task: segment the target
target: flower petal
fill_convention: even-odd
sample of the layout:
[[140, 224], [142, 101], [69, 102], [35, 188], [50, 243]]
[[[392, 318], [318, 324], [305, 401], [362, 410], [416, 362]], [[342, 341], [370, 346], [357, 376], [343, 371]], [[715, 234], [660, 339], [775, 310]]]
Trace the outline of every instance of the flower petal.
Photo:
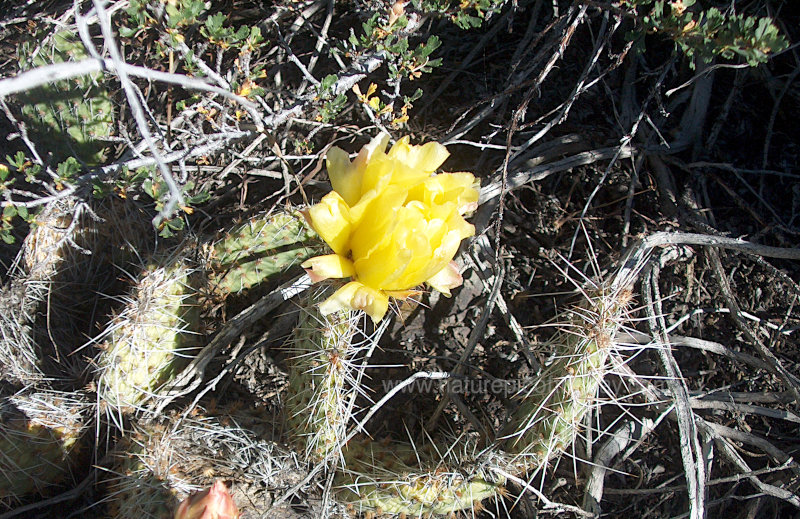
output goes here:
[[365, 311], [376, 324], [383, 318], [388, 309], [388, 295], [379, 290], [367, 286], [357, 281], [353, 281], [348, 283], [339, 289], [319, 306], [320, 312], [324, 315], [328, 315], [337, 311], [349, 309]]
[[390, 236], [397, 223], [396, 213], [401, 207], [406, 197], [406, 191], [399, 187], [389, 186], [384, 192], [374, 198], [366, 197], [355, 207], [350, 210], [353, 227], [350, 243], [354, 258], [361, 258], [369, 256], [376, 246]]
[[420, 146], [409, 145], [409, 137], [405, 136], [399, 140], [391, 149], [387, 155], [391, 158], [401, 162], [413, 169], [422, 171], [428, 174], [432, 173], [442, 165], [449, 155], [446, 147], [436, 142], [430, 142]]
[[427, 280], [427, 284], [436, 290], [448, 297], [451, 296], [450, 290], [459, 286], [463, 283], [463, 278], [460, 273], [458, 265], [455, 261], [451, 261], [440, 271], [431, 278]]
[[364, 171], [359, 171], [356, 165], [351, 163], [349, 159], [349, 155], [343, 150], [337, 147], [331, 147], [326, 154], [326, 166], [333, 190], [341, 195], [342, 199], [350, 206], [355, 205], [360, 197], [361, 193], [361, 178]]
[[332, 191], [323, 197], [319, 203], [309, 208], [309, 217], [313, 228], [328, 245], [338, 254], [345, 255], [349, 248], [349, 243], [352, 226], [350, 222], [349, 207], [337, 191]]
[[451, 202], [455, 202], [461, 215], [476, 210], [479, 196], [479, 191], [475, 187], [475, 178], [471, 173], [460, 172], [458, 173], [447, 173], [436, 175], [425, 180], [421, 200], [428, 205], [439, 205]]
[[389, 134], [382, 132], [373, 138], [368, 144], [363, 146], [353, 163], [360, 169], [365, 168], [369, 161], [375, 157], [381, 155], [385, 155], [385, 150], [390, 138]]
[[331, 254], [311, 258], [300, 264], [307, 272], [312, 282], [315, 283], [326, 279], [351, 277], [355, 275], [355, 270], [352, 261], [344, 257], [337, 254]]

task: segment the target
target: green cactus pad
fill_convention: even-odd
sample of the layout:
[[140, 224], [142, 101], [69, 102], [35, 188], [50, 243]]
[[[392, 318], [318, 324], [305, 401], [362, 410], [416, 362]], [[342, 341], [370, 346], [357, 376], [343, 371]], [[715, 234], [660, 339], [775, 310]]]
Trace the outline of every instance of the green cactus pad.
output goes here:
[[0, 500], [8, 499], [15, 501], [30, 495], [46, 493], [48, 487], [73, 483], [72, 471], [77, 465], [82, 450], [80, 441], [84, 427], [84, 415], [90, 406], [77, 394], [39, 391], [19, 394], [0, 399]]
[[[90, 165], [96, 165], [103, 162], [107, 145], [106, 139], [113, 134], [114, 118], [113, 104], [108, 91], [97, 83], [102, 79], [102, 73], [95, 73], [42, 86], [19, 96], [24, 121], [32, 138], [43, 146], [44, 150], [52, 152], [55, 162], [61, 162], [72, 156]], [[57, 63], [82, 60], [88, 57], [84, 47], [77, 35], [67, 31], [61, 31], [52, 36], [31, 58], [31, 48], [20, 48], [20, 54], [23, 65], [36, 67]]]
[[510, 469], [515, 473], [525, 473], [540, 469], [549, 458], [563, 451], [570, 446], [579, 432], [586, 413], [596, 406], [596, 394], [607, 369], [607, 361], [630, 297], [628, 290], [609, 292], [608, 288], [600, 287], [586, 295], [580, 304], [563, 313], [556, 320], [559, 329], [550, 341], [555, 350], [556, 360], [528, 387], [520, 391], [516, 397], [519, 403], [504, 433], [504, 448], [513, 458]]
[[149, 399], [157, 395], [158, 388], [171, 379], [193, 354], [199, 344], [198, 328], [199, 324], [199, 314], [196, 298], [196, 282], [187, 261], [180, 258], [167, 258], [155, 265], [148, 267], [138, 281], [125, 308], [111, 322], [105, 336], [97, 362], [98, 368], [98, 392], [102, 402], [124, 412], [133, 410]]
[[281, 273], [313, 256], [321, 253], [322, 247], [315, 232], [307, 225], [301, 213], [297, 211], [287, 211], [253, 218], [230, 232], [211, 246], [209, 263], [211, 271], [210, 280], [212, 291], [222, 297], [243, 292], [264, 282], [273, 276]]
[[346, 417], [355, 389], [348, 379], [350, 368], [348, 362], [353, 354], [351, 340], [356, 328], [355, 312], [343, 311], [323, 317], [315, 305], [309, 303], [301, 312], [300, 321], [297, 326], [294, 340], [290, 346], [289, 394], [287, 398], [286, 408], [289, 430], [298, 446], [311, 462], [319, 462], [326, 459], [335, 449], [339, 448], [346, 432]]
[[[167, 445], [161, 445], [158, 439], [168, 431], [165, 427], [147, 424], [139, 427], [120, 442], [110, 456], [112, 461], [103, 485], [107, 493], [106, 502], [108, 517], [116, 519], [134, 518], [153, 519], [173, 519], [172, 509], [177, 505], [178, 500], [168, 487], [168, 479], [173, 462], [153, 458], [159, 455], [159, 446], [162, 453]], [[171, 448], [166, 455], [173, 453]]]
[[[355, 391], [352, 361], [357, 348], [351, 344], [358, 316], [356, 312], [340, 312], [323, 317], [314, 303], [324, 298], [325, 292], [309, 297], [303, 309], [290, 352], [289, 393], [286, 406], [289, 433], [310, 463], [317, 464], [333, 458], [340, 460], [334, 480], [338, 499], [355, 512], [375, 512], [415, 516], [427, 514], [448, 514], [463, 510], [480, 508], [480, 502], [503, 491], [504, 480], [491, 473], [475, 469], [479, 464], [467, 460], [465, 456], [450, 456], [443, 461], [440, 452], [457, 452], [463, 454], [471, 449], [437, 448], [430, 444], [418, 448], [410, 444], [394, 442], [372, 442], [367, 439], [352, 440], [343, 448], [343, 442], [348, 432], [347, 416]], [[468, 463], [474, 469], [466, 469]]]
[[245, 261], [251, 260], [253, 256], [261, 255], [282, 247], [297, 244], [303, 244], [317, 237], [316, 233], [307, 225], [303, 216], [299, 211], [288, 211], [254, 218], [234, 229], [213, 245], [213, 262], [223, 268]]
[[245, 291], [258, 285], [273, 276], [284, 272], [291, 266], [298, 265], [310, 257], [318, 253], [319, 248], [302, 246], [297, 248], [269, 256], [260, 257], [228, 268], [212, 278], [212, 289], [219, 294], [235, 294]]
[[39, 365], [39, 352], [33, 339], [32, 329], [34, 305], [34, 301], [28, 295], [28, 290], [26, 284], [18, 280], [14, 280], [0, 289], [0, 379], [19, 387], [29, 386], [37, 383], [45, 377]]
[[271, 442], [260, 439], [248, 429], [237, 425], [238, 420], [203, 416], [196, 410], [190, 418], [176, 412], [163, 415], [152, 421], [139, 421], [107, 458], [108, 462], [102, 487], [106, 493], [108, 516], [113, 519], [172, 519], [174, 511], [180, 500], [193, 492], [209, 486], [217, 479], [233, 480], [235, 484], [242, 482], [256, 482], [260, 485], [277, 485], [288, 472], [297, 472], [294, 457]]
[[[480, 463], [470, 460], [463, 450], [452, 445], [436, 448], [429, 444], [418, 446], [397, 442], [377, 442], [353, 440], [344, 452], [344, 464], [340, 467], [334, 480], [338, 499], [354, 512], [402, 515], [417, 517], [436, 515], [447, 515], [466, 510], [476, 511], [481, 509], [483, 500], [496, 497], [504, 492], [505, 479], [480, 468], [487, 466], [488, 457]], [[456, 445], [467, 442], [458, 439]]]

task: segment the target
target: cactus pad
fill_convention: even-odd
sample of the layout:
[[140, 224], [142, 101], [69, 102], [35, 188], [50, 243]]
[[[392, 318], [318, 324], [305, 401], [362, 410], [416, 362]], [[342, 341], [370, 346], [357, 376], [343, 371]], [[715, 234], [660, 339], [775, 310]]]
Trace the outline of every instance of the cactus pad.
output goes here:
[[236, 294], [262, 283], [272, 276], [284, 272], [290, 267], [301, 263], [321, 250], [321, 245], [315, 241], [316, 234], [306, 223], [301, 213], [297, 211], [288, 211], [253, 218], [244, 224], [236, 228], [212, 245], [210, 253], [210, 265], [213, 272], [211, 282], [213, 291], [223, 297], [229, 294]]
[[199, 314], [195, 297], [196, 290], [193, 272], [185, 259], [168, 257], [157, 264], [148, 267], [138, 281], [125, 308], [114, 318], [105, 334], [105, 338], [97, 363], [99, 367], [98, 390], [102, 402], [122, 411], [131, 411], [157, 394], [158, 389], [174, 375], [194, 352], [198, 344]]
[[44, 493], [48, 487], [71, 483], [73, 471], [81, 454], [80, 441], [84, 427], [84, 415], [89, 406], [78, 394], [50, 392], [26, 392], [3, 398], [0, 403], [0, 499], [18, 500], [26, 496]]
[[[98, 83], [103, 76], [100, 72], [39, 87], [20, 96], [23, 117], [34, 140], [44, 145], [46, 150], [52, 152], [56, 163], [73, 156], [90, 165], [95, 165], [104, 161], [106, 141], [113, 133], [113, 104], [108, 91]], [[62, 31], [52, 35], [33, 57], [29, 48], [20, 48], [21, 63], [36, 67], [50, 64], [87, 59], [87, 53], [79, 38], [69, 31]]]
[[294, 439], [309, 460], [319, 463], [337, 448], [341, 449], [347, 425], [348, 408], [351, 404], [355, 389], [349, 377], [351, 369], [349, 363], [353, 354], [351, 340], [356, 328], [356, 317], [354, 312], [343, 311], [326, 316], [321, 315], [316, 306], [309, 304], [302, 311], [290, 352], [289, 394], [287, 399], [286, 410], [290, 432], [294, 434]]

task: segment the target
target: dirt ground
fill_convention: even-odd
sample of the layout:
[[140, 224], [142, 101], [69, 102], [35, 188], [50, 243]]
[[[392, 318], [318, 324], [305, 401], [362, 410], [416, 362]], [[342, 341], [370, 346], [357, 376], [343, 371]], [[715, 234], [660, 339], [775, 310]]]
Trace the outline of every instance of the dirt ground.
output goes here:
[[[196, 150], [219, 134], [243, 133], [210, 151], [170, 163], [173, 173], [211, 196], [180, 216], [186, 226], [169, 239], [144, 230], [144, 249], [176, 243], [190, 234], [212, 237], [251, 216], [286, 204], [317, 200], [329, 189], [321, 158], [331, 142], [353, 153], [384, 126], [394, 138], [411, 134], [413, 142], [442, 141], [451, 153], [442, 170], [474, 172], [485, 196], [473, 218], [477, 236], [461, 248], [465, 284], [450, 299], [426, 292], [417, 304], [401, 305], [371, 358], [358, 406], [366, 409], [394, 383], [418, 372], [456, 372], [479, 383], [449, 398], [441, 385], [400, 392], [370, 419], [367, 429], [371, 437], [403, 439], [458, 433], [490, 438], [499, 433], [511, 407], [510, 393], [490, 388], [492, 380], [517, 381], [536, 377], [553, 361], [551, 321], [581, 296], [581, 286], [611, 280], [627, 250], [659, 231], [715, 236], [722, 245], [741, 240], [761, 246], [746, 252], [667, 237], [653, 252], [633, 287], [633, 299], [610, 370], [575, 443], [528, 482], [540, 495], [511, 483], [507, 494], [474, 516], [528, 518], [541, 516], [690, 517], [700, 498], [706, 517], [800, 517], [798, 449], [800, 379], [799, 312], [800, 169], [800, 55], [794, 46], [752, 69], [721, 58], [711, 70], [693, 69], [672, 42], [650, 33], [642, 50], [629, 44], [630, 17], [617, 17], [617, 3], [510, 1], [478, 28], [463, 30], [444, 17], [424, 16], [409, 41], [414, 45], [438, 35], [440, 66], [397, 83], [404, 96], [421, 89], [404, 125], [391, 125], [347, 88], [344, 109], [328, 120], [320, 116], [325, 98], [304, 97], [304, 73], [292, 60], [316, 64], [307, 73], [320, 80], [358, 61], [343, 50], [332, 52], [374, 12], [386, 15], [392, 7], [381, 2], [257, 2], [215, 1], [208, 13], [228, 13], [231, 26], [260, 26], [269, 43], [250, 57], [264, 69], [258, 109], [273, 115], [299, 104], [292, 118], [257, 132], [251, 120], [197, 113], [206, 94], [136, 77], [158, 141], [174, 150]], [[345, 512], [328, 502], [323, 475], [307, 480], [308, 469], [286, 440], [284, 405], [287, 377], [285, 339], [292, 331], [297, 304], [290, 302], [237, 332], [211, 361], [195, 391], [174, 401], [161, 417], [168, 424], [194, 403], [202, 414], [247, 431], [253, 449], [275, 449], [275, 465], [260, 478], [210, 462], [187, 479], [198, 482], [209, 473], [228, 481], [245, 518], [334, 516]], [[0, 509], [0, 517], [109, 517], [104, 455], [121, 436], [102, 424], [89, 460], [74, 472], [75, 483]], [[0, 2], [0, 84], [19, 73], [17, 49], [25, 40], [77, 22], [69, 14], [73, 2]], [[119, 306], [128, 285], [119, 265], [105, 271], [102, 289], [80, 303], [59, 344], [82, 345]], [[109, 71], [112, 98], [119, 112], [104, 166], [136, 159], [130, 148], [143, 140], [118, 79]], [[295, 269], [267, 285], [204, 310], [204, 335], [209, 340], [239, 313], [299, 273]], [[157, 53], [164, 34], [152, 31], [119, 38], [129, 63], [165, 72], [171, 68], [167, 57]], [[185, 29], [186, 42], [226, 80], [242, 85], [236, 53], [215, 50], [197, 29]], [[9, 95], [0, 116], [0, 157], [31, 153], [21, 137], [19, 100]], [[791, 45], [800, 39], [800, 17], [787, 1], [735, 2], [742, 11], [772, 14]], [[92, 391], [91, 355], [82, 349], [58, 389]], [[19, 276], [13, 265], [29, 227], [17, 218], [11, 231], [16, 240], [0, 249], [4, 284]], [[131, 188], [125, 203], [136, 204], [131, 217], [147, 223], [161, 208], [140, 186]], [[374, 81], [380, 96], [395, 88], [386, 62], [359, 80], [361, 93]], [[130, 2], [107, 2], [116, 24], [130, 25], [123, 12]], [[209, 440], [209, 460], [226, 451]], [[91, 182], [76, 193], [92, 202]], [[473, 334], [478, 338], [470, 355], [461, 358]], [[20, 389], [3, 379], [3, 396]], [[42, 185], [29, 185], [39, 198], [45, 196]], [[34, 323], [46, 322], [47, 313], [40, 309]], [[419, 5], [408, 3], [406, 14], [420, 12]], [[92, 2], [75, 2], [86, 15]], [[92, 25], [92, 36], [102, 43], [99, 27]], [[173, 490], [172, 505], [187, 489]], [[173, 72], [187, 73], [181, 60]], [[6, 189], [6, 200], [22, 199]]]

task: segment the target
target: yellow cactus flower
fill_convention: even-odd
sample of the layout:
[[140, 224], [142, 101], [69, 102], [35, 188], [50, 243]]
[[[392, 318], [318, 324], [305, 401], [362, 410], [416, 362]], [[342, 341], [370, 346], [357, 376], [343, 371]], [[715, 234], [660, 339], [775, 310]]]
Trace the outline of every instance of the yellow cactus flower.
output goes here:
[[314, 228], [332, 249], [333, 254], [312, 258], [303, 263], [314, 282], [334, 278], [353, 278], [320, 305], [323, 315], [347, 308], [364, 310], [377, 324], [388, 310], [389, 297], [403, 299], [419, 292], [413, 289], [424, 283], [448, 296], [450, 289], [459, 286], [462, 281], [457, 265], [452, 261], [462, 240], [474, 234], [474, 227], [465, 221], [464, 215], [476, 209], [478, 198], [477, 182], [471, 172], [433, 174], [449, 155], [444, 145], [433, 142], [418, 146], [409, 145], [409, 137], [402, 138], [386, 153], [389, 135], [381, 134], [365, 145], [352, 162], [344, 151], [334, 146], [327, 154], [326, 160], [333, 191], [308, 210], [308, 218]]

